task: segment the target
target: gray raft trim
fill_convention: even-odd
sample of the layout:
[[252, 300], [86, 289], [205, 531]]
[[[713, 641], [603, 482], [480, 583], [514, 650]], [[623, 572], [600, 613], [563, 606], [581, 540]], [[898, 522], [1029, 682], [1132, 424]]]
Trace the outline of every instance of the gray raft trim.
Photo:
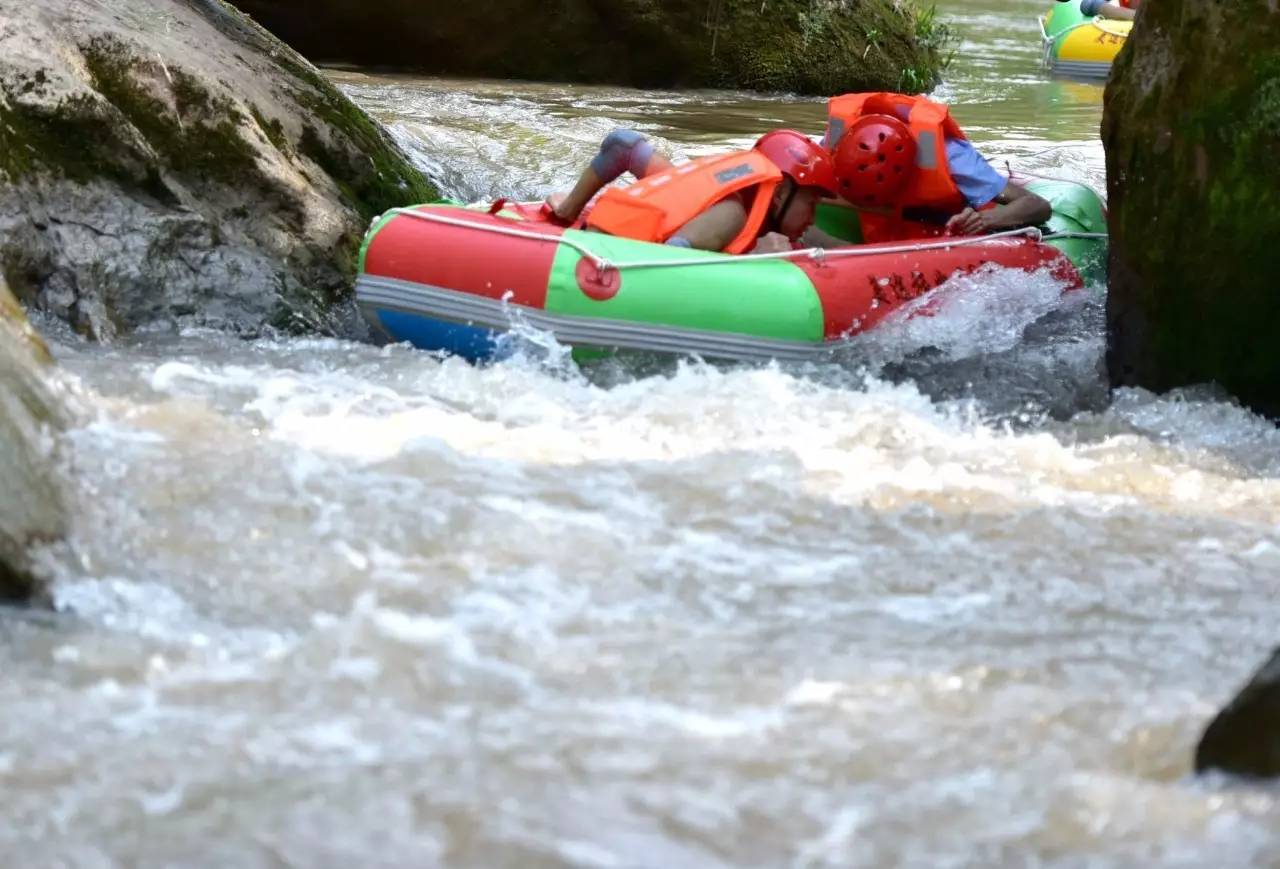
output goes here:
[[1108, 62], [1090, 61], [1051, 61], [1050, 66], [1050, 72], [1054, 74], [1083, 78], [1095, 78], [1104, 79], [1108, 77], [1112, 64]]
[[557, 341], [573, 346], [649, 351], [743, 361], [808, 361], [822, 358], [848, 341], [800, 342], [628, 321], [560, 314], [419, 283], [361, 273], [356, 282], [356, 300], [366, 317], [377, 324], [376, 309], [384, 309], [505, 332], [522, 323], [553, 335]]

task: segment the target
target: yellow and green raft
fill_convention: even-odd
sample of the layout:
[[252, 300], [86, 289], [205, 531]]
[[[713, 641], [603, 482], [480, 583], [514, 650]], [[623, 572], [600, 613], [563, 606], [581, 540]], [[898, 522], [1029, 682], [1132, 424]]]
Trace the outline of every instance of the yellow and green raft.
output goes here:
[[1077, 78], [1104, 79], [1108, 76], [1113, 60], [1125, 43], [1132, 26], [1131, 22], [1086, 16], [1081, 11], [1081, 0], [1068, 0], [1068, 2], [1057, 2], [1040, 20], [1044, 46], [1044, 64], [1053, 74]]

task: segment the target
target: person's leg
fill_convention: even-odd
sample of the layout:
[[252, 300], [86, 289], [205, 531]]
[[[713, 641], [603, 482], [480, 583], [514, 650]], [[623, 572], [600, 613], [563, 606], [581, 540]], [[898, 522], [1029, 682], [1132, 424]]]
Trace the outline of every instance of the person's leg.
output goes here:
[[570, 192], [562, 195], [553, 194], [546, 200], [560, 220], [572, 221], [599, 190], [627, 171], [638, 179], [671, 168], [672, 164], [660, 155], [656, 154], [646, 138], [635, 130], [619, 129], [608, 134], [602, 142], [598, 152]]
[[[661, 169], [651, 166], [655, 156], [651, 143], [641, 134], [631, 129], [617, 129], [608, 134], [602, 142], [598, 152], [591, 162], [591, 168], [606, 184], [614, 180], [624, 172], [629, 172], [638, 179]], [[669, 166], [666, 160], [659, 156], [658, 161]]]

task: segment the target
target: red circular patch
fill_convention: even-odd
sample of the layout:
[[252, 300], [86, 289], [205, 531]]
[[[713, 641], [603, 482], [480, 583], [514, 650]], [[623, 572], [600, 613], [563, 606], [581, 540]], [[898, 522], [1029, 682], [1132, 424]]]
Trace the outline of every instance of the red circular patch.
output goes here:
[[614, 268], [600, 269], [593, 261], [583, 256], [578, 260], [575, 270], [575, 276], [578, 286], [586, 296], [597, 301], [605, 301], [614, 297], [621, 288], [621, 275], [618, 269]]

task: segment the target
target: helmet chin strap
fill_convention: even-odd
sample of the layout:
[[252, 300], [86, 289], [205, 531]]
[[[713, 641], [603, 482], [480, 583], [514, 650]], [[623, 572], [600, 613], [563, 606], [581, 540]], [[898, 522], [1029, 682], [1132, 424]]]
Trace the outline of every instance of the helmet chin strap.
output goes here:
[[790, 188], [782, 203], [777, 209], [770, 213], [769, 222], [770, 231], [780, 231], [782, 220], [799, 191], [799, 184], [792, 179], [788, 178], [790, 184]]

